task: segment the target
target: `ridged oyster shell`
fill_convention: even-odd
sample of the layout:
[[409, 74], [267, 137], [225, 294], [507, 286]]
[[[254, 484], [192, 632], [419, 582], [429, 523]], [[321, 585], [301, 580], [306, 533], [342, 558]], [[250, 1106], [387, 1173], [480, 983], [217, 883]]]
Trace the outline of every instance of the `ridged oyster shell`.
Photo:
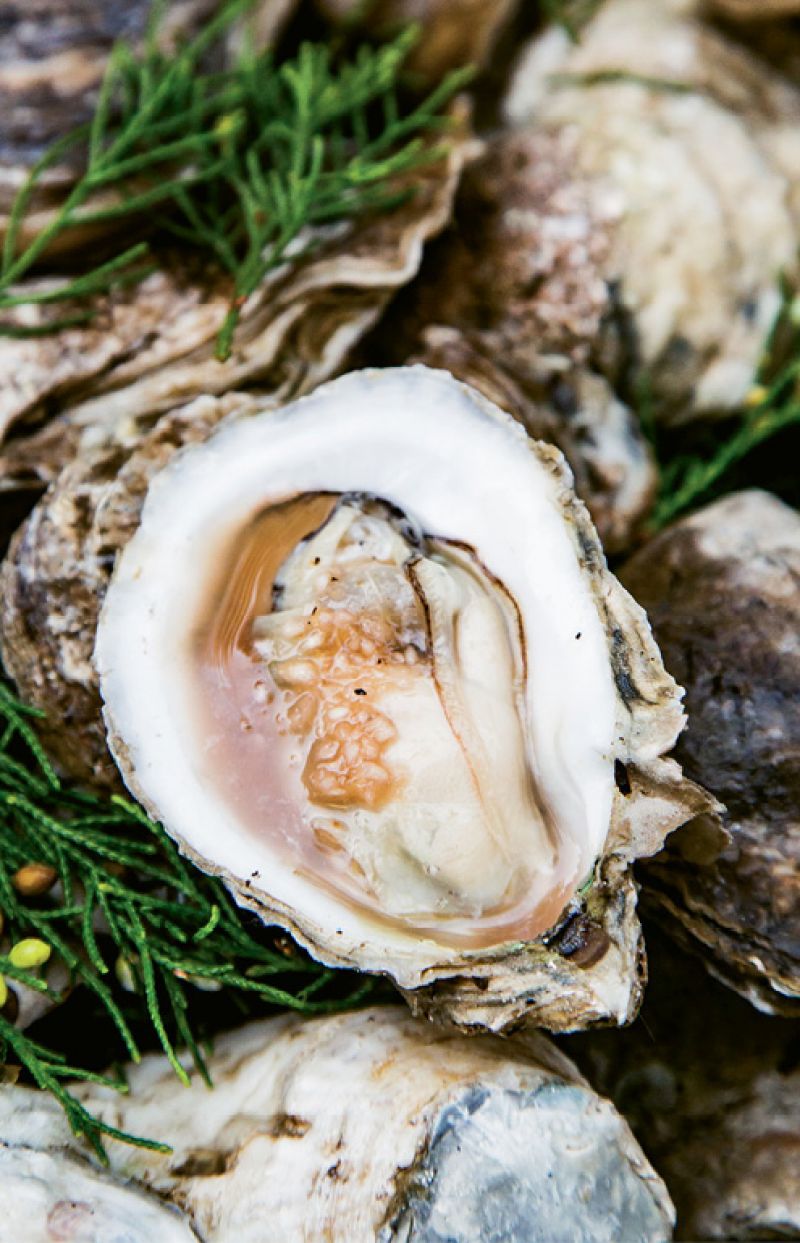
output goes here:
[[689, 725], [675, 752], [689, 775], [703, 782], [727, 807], [725, 823], [732, 837], [728, 846], [713, 863], [681, 848], [679, 840], [643, 872], [648, 895], [677, 936], [702, 954], [710, 970], [766, 1011], [800, 1015], [800, 642], [800, 515], [770, 494], [753, 490], [734, 494], [673, 525], [643, 549], [622, 570], [624, 582], [648, 610], [667, 663], [686, 687]]
[[[539, 1035], [523, 1042], [445, 1035], [396, 1007], [375, 1007], [358, 1013], [313, 1020], [287, 1016], [256, 1022], [218, 1038], [208, 1064], [215, 1085], [211, 1092], [195, 1071], [187, 1090], [161, 1055], [126, 1069], [130, 1092], [124, 1096], [83, 1084], [75, 1089], [84, 1105], [112, 1125], [170, 1143], [171, 1153], [158, 1154], [108, 1141], [111, 1172], [179, 1206], [205, 1242], [337, 1243], [543, 1243], [615, 1243], [622, 1239], [661, 1243], [670, 1237], [674, 1213], [663, 1185], [611, 1103], [598, 1097], [564, 1056]], [[52, 1101], [26, 1088], [7, 1088], [0, 1103], [0, 1137], [22, 1130], [31, 1146], [48, 1146], [66, 1164], [78, 1145]]]
[[797, 182], [800, 91], [752, 54], [694, 16], [696, 5], [666, 0], [606, 0], [574, 44], [564, 30], [553, 27], [523, 50], [505, 104], [506, 120], [528, 131], [564, 134], [574, 145], [576, 175], [593, 183], [594, 202], [605, 202], [616, 217], [604, 273], [615, 294], [618, 340], [604, 368], [631, 384], [646, 382], [656, 417], [675, 424], [721, 414], [740, 404], [754, 380], [769, 330], [781, 303], [780, 277], [795, 270], [797, 239]]
[[489, 135], [480, 158], [466, 168], [455, 203], [454, 225], [429, 247], [419, 276], [388, 310], [371, 343], [369, 359], [382, 364], [411, 361], [447, 369], [519, 419], [531, 436], [553, 442], [563, 451], [574, 474], [576, 491], [588, 507], [607, 552], [629, 547], [654, 498], [657, 479], [652, 453], [634, 415], [596, 365], [604, 339], [613, 335], [616, 309], [612, 287], [605, 277], [618, 211], [592, 180], [576, 174], [576, 143], [569, 133], [520, 128]]
[[[339, 225], [320, 227], [297, 241], [311, 248], [307, 255], [287, 255], [287, 262], [271, 272], [244, 305], [231, 356], [223, 363], [215, 357], [216, 338], [230, 304], [229, 281], [182, 252], [160, 252], [160, 269], [139, 285], [115, 291], [97, 300], [90, 323], [30, 339], [0, 338], [0, 368], [6, 377], [0, 397], [0, 491], [47, 486], [77, 453], [87, 457], [104, 446], [133, 447], [159, 415], [202, 395], [217, 395], [250, 385], [283, 401], [307, 391], [337, 372], [353, 345], [372, 327], [395, 292], [417, 274], [424, 244], [447, 224], [459, 175], [469, 151], [464, 113], [458, 110], [446, 154], [395, 186], [414, 191], [394, 209]], [[20, 322], [39, 327], [64, 314], [66, 308], [44, 305], [15, 312]]]
[[[0, 137], [0, 239], [5, 235], [10, 211], [33, 166], [56, 141], [90, 121], [111, 50], [118, 39], [137, 45], [144, 37], [152, 7], [150, 0], [105, 0], [101, 6], [90, 0], [22, 0], [4, 5], [0, 33], [0, 114], [3, 118], [3, 131]], [[44, 171], [22, 221], [18, 240], [25, 246], [48, 224], [72, 187], [81, 169], [80, 149], [74, 145]], [[219, 8], [218, 0], [174, 0], [163, 11], [157, 38], [161, 48], [169, 48], [200, 31]], [[294, 4], [294, 0], [257, 0], [248, 18], [249, 29], [260, 47], [270, 45], [277, 37]], [[115, 230], [113, 223], [90, 224], [59, 238], [47, 249], [49, 258], [89, 245], [100, 234]], [[234, 27], [228, 37], [230, 49], [235, 48], [242, 32]], [[108, 194], [93, 198], [92, 207], [110, 204], [112, 196]]]
[[[595, 535], [556, 449], [529, 441], [517, 423], [448, 375], [419, 367], [348, 375], [292, 406], [231, 420], [210, 440], [180, 455], [151, 485], [138, 531], [126, 548], [105, 605], [97, 652], [112, 749], [130, 788], [201, 867], [221, 874], [239, 901], [288, 929], [322, 961], [390, 974], [416, 1009], [450, 1018], [465, 1027], [505, 1028], [528, 1017], [554, 1030], [629, 1019], [638, 1004], [643, 978], [643, 958], [631, 862], [658, 849], [668, 831], [713, 807], [713, 801], [665, 758], [683, 724], [678, 688], [663, 668], [644, 615], [608, 572]], [[472, 546], [517, 602], [530, 651], [525, 697], [551, 706], [529, 717], [538, 792], [553, 818], [552, 884], [567, 886], [538, 935], [518, 943], [477, 923], [486, 948], [457, 948], [453, 920], [463, 898], [442, 898], [440, 932], [425, 931], [426, 919], [361, 912], [328, 878], [322, 886], [280, 846], [258, 838], [229, 806], [216, 777], [202, 777], [190, 754], [197, 742], [197, 703], [181, 634], [195, 633], [207, 581], [196, 553], [205, 546], [206, 575], [251, 514], [291, 494], [320, 492], [371, 493], [403, 510], [424, 529]], [[408, 845], [409, 815], [401, 813], [395, 829], [384, 819], [380, 833], [403, 842], [423, 874], [430, 865]], [[511, 876], [540, 875], [530, 845]], [[552, 585], [535, 587], [537, 555]], [[469, 880], [463, 890], [464, 911], [476, 899]], [[203, 761], [210, 774], [217, 760]]]

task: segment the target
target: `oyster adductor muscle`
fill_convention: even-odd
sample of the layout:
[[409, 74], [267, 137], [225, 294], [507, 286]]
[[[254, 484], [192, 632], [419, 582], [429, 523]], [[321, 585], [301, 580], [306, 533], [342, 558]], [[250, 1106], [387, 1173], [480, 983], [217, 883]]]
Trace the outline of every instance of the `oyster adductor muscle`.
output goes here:
[[754, 490], [734, 494], [675, 524], [643, 549], [622, 569], [625, 583], [647, 609], [669, 667], [685, 685], [689, 724], [675, 752], [689, 775], [703, 782], [725, 805], [730, 844], [714, 862], [705, 861], [692, 850], [681, 850], [679, 840], [643, 870], [648, 895], [675, 934], [702, 954], [712, 972], [767, 1011], [800, 1014], [800, 592], [800, 515], [769, 493]]
[[630, 861], [658, 849], [667, 833], [714, 804], [666, 758], [683, 723], [679, 690], [664, 670], [643, 614], [607, 571], [599, 544], [557, 450], [529, 440], [518, 423], [449, 375], [415, 367], [349, 374], [291, 405], [226, 421], [205, 443], [182, 451], [150, 484], [139, 527], [120, 558], [103, 607], [95, 652], [112, 752], [127, 784], [199, 865], [222, 876], [240, 902], [291, 931], [322, 961], [388, 973], [419, 1008], [470, 1026], [506, 1027], [530, 1014], [554, 1029], [629, 1018], [639, 999], [643, 963]]

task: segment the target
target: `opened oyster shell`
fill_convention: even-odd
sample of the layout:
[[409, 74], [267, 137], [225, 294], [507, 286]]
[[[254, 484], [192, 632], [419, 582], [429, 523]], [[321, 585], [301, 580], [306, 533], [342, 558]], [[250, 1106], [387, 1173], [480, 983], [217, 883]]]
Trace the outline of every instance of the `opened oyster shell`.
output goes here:
[[657, 417], [674, 424], [721, 413], [741, 403], [754, 379], [768, 332], [780, 305], [780, 274], [794, 272], [797, 242], [800, 93], [764, 63], [690, 14], [695, 5], [657, 0], [607, 0], [574, 45], [564, 30], [552, 27], [522, 54], [504, 107], [509, 122], [562, 135], [573, 143], [575, 174], [593, 183], [595, 201], [605, 203], [616, 217], [604, 273], [615, 294], [616, 314], [601, 338], [598, 364], [611, 377], [622, 375], [628, 386], [645, 378]]
[[[204, 1243], [263, 1243], [266, 1239], [289, 1243], [401, 1243], [500, 1243], [615, 1243], [622, 1239], [661, 1243], [670, 1237], [674, 1214], [666, 1191], [613, 1106], [595, 1094], [567, 1059], [539, 1035], [523, 1042], [446, 1036], [397, 1007], [376, 1007], [362, 1012], [308, 1021], [289, 1015], [255, 1023], [218, 1038], [208, 1064], [215, 1085], [212, 1092], [195, 1071], [188, 1089], [178, 1082], [165, 1057], [151, 1056], [129, 1070], [126, 1096], [84, 1084], [75, 1090], [84, 1105], [111, 1125], [168, 1142], [173, 1151], [159, 1154], [109, 1141], [111, 1171], [180, 1206]], [[53, 1103], [26, 1089], [11, 1088], [0, 1102], [0, 1138], [22, 1132], [31, 1146], [46, 1146], [61, 1157], [80, 1148]]]
[[800, 732], [800, 515], [766, 492], [750, 491], [732, 495], [675, 524], [643, 549], [623, 569], [624, 582], [646, 607], [669, 666], [686, 686], [689, 725], [676, 750], [688, 773], [705, 784], [726, 804], [731, 843], [717, 860], [708, 863], [678, 842], [646, 870], [647, 891], [672, 929], [705, 957], [710, 970], [768, 1012], [800, 1013], [800, 819], [798, 815]]
[[[104, 610], [96, 652], [113, 752], [128, 785], [200, 866], [222, 875], [239, 901], [290, 930], [321, 960], [390, 974], [420, 1009], [449, 1016], [465, 1026], [505, 1027], [529, 1015], [555, 1029], [629, 1018], [639, 1001], [643, 963], [630, 862], [659, 848], [666, 834], [713, 804], [665, 755], [683, 724], [678, 690], [661, 665], [643, 614], [607, 572], [599, 545], [555, 449], [529, 441], [518, 424], [449, 376], [419, 367], [348, 375], [290, 407], [231, 419], [210, 440], [179, 455], [151, 484], [138, 531], [124, 550]], [[23, 624], [27, 566], [7, 570]], [[131, 536], [143, 495], [138, 489], [129, 500], [123, 541]], [[10, 658], [21, 632], [5, 631]], [[81, 571], [76, 566], [72, 591], [81, 601]]]

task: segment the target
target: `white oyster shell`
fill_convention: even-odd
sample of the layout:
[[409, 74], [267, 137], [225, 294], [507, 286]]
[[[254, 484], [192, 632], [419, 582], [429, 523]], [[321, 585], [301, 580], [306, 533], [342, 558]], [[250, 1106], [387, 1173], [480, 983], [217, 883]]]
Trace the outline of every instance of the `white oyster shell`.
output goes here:
[[0, 1238], [5, 1243], [90, 1243], [198, 1243], [198, 1236], [186, 1219], [175, 1207], [166, 1205], [136, 1186], [131, 1186], [93, 1164], [79, 1148], [54, 1098], [31, 1088], [5, 1086], [0, 1093], [0, 1193], [3, 1203]]
[[209, 1064], [215, 1088], [211, 1093], [196, 1072], [187, 1091], [162, 1056], [152, 1056], [128, 1070], [130, 1093], [124, 1096], [88, 1085], [76, 1088], [84, 1104], [111, 1124], [168, 1142], [173, 1152], [161, 1155], [109, 1141], [111, 1169], [181, 1206], [205, 1243], [320, 1243], [558, 1243], [611, 1243], [623, 1239], [660, 1243], [670, 1237], [674, 1214], [667, 1192], [611, 1103], [598, 1097], [566, 1058], [539, 1036], [524, 1043], [445, 1035], [396, 1007], [377, 1007], [362, 1012], [308, 1021], [292, 1015], [261, 1021], [219, 1038]]
[[[350, 374], [292, 405], [227, 423], [205, 443], [182, 452], [151, 484], [139, 528], [120, 558], [101, 616], [96, 651], [111, 748], [129, 787], [200, 866], [223, 876], [239, 901], [287, 928], [322, 961], [388, 974], [406, 991], [447, 979], [435, 1005], [414, 991], [415, 1004], [443, 1010], [466, 1025], [506, 1026], [528, 1013], [554, 1028], [629, 1017], [639, 998], [641, 955], [630, 861], [657, 849], [668, 831], [713, 805], [664, 755], [683, 725], [678, 688], [664, 671], [643, 614], [609, 574], [584, 508], [575, 498], [559, 452], [529, 440], [518, 423], [449, 375], [415, 367]], [[297, 779], [284, 740], [264, 750], [262, 724], [248, 709], [209, 724], [203, 714], [196, 647], [210, 594], [232, 573], [229, 559], [254, 516], [295, 495], [369, 493], [397, 507], [422, 531], [470, 549], [517, 609], [525, 668], [501, 694], [524, 698], [518, 735], [551, 839], [543, 842], [540, 822], [513, 806], [508, 779], [495, 786], [498, 757], [487, 765], [489, 794], [473, 801], [464, 844], [450, 844], [450, 859], [479, 848], [487, 873], [495, 867], [492, 819], [506, 815], [512, 825], [499, 849], [510, 849], [545, 922], [492, 926], [498, 904], [481, 893], [480, 865], [468, 869], [471, 878], [426, 914], [404, 890], [389, 909], [345, 894], [334, 872], [318, 873], [304, 848], [314, 826], [306, 805], [297, 826]], [[434, 881], [442, 870], [439, 834], [447, 835], [464, 777], [442, 767], [439, 788], [416, 777], [442, 759], [443, 735], [430, 733], [421, 698], [396, 708], [402, 766], [413, 772], [411, 802], [391, 801], [376, 834]], [[498, 662], [498, 641], [481, 635], [478, 662], [464, 684], [488, 705]], [[278, 796], [270, 803], [258, 785], [262, 822], [255, 825], [243, 786], [261, 762], [278, 770]], [[429, 825], [426, 845], [407, 830], [423, 802]], [[452, 621], [468, 645], [472, 615], [456, 609]], [[405, 887], [406, 874], [385, 864], [381, 884]], [[467, 939], [459, 920], [471, 902], [476, 932]], [[371, 681], [353, 687], [353, 722]], [[473, 699], [469, 728], [479, 732], [484, 713]], [[474, 777], [478, 743], [465, 748]], [[379, 676], [366, 659], [363, 678]], [[547, 880], [552, 910], [541, 900]], [[595, 874], [588, 895], [577, 892]]]

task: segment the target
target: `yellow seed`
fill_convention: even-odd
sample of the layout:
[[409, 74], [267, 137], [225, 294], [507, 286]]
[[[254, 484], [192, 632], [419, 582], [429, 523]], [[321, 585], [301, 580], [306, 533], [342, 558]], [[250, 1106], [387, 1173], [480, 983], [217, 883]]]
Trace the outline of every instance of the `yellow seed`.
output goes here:
[[47, 962], [51, 955], [51, 947], [45, 942], [37, 938], [25, 938], [12, 946], [9, 955], [10, 962], [16, 967], [22, 969], [31, 969], [42, 965]]
[[768, 390], [764, 385], [758, 384], [754, 384], [749, 390], [745, 397], [744, 403], [747, 408], [754, 408], [762, 404], [768, 395]]
[[8, 998], [8, 987], [4, 977], [0, 976], [0, 1010], [4, 1007]]

